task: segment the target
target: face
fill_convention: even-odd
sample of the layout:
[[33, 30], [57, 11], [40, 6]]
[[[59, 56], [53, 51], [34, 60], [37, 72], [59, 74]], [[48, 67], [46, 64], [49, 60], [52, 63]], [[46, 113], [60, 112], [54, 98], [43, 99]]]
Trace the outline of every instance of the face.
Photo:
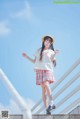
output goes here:
[[49, 48], [51, 44], [50, 40], [46, 39], [44, 42], [45, 49], [49, 49]]

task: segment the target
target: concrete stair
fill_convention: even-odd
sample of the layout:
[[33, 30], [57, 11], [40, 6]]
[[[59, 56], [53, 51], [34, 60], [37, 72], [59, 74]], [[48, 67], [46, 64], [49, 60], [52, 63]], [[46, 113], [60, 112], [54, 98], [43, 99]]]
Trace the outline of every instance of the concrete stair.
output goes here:
[[80, 105], [76, 107], [71, 111], [70, 112], [69, 114], [53, 114], [49, 115], [43, 114], [35, 114], [33, 115], [33, 119], [80, 119]]
[[41, 115], [37, 114], [39, 115], [33, 115], [33, 119], [80, 119], [80, 114], [70, 114], [72, 115], [68, 114], [59, 114], [51, 115], [39, 114]]

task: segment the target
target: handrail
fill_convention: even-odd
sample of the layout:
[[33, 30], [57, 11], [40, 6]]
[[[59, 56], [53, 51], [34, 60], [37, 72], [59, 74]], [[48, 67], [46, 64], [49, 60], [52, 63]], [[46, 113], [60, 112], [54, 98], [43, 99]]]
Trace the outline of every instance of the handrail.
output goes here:
[[[56, 106], [58, 109], [61, 105], [62, 104], [68, 100], [66, 99], [68, 99], [73, 96], [73, 95], [79, 91], [80, 91], [80, 85], [79, 85], [66, 96], [59, 102], [56, 104]], [[52, 112], [54, 111], [53, 109]]]
[[65, 114], [71, 109], [74, 107], [76, 107], [74, 106], [80, 104], [80, 98], [79, 98], [77, 99], [72, 103], [68, 106], [62, 111], [61, 110], [60, 114]]
[[[69, 69], [65, 74], [64, 72], [64, 74], [55, 84], [51, 89], [53, 91], [65, 78], [77, 67], [80, 63], [80, 57]], [[41, 99], [32, 107], [31, 111], [34, 111], [37, 106], [41, 104], [39, 103], [42, 103], [42, 99]]]
[[[55, 100], [62, 92], [66, 90], [66, 88], [70, 86], [74, 81], [80, 77], [80, 72], [78, 73], [65, 85], [53, 96], [53, 100]], [[44, 108], [44, 104], [43, 106], [35, 113], [40, 113]]]

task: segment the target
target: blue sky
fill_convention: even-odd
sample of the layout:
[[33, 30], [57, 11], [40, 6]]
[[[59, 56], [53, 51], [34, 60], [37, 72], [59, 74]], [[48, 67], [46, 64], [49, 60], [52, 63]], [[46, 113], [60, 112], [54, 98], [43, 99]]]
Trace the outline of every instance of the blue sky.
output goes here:
[[[33, 0], [5, 0], [1, 0], [0, 3], [0, 66], [14, 86], [23, 98], [32, 102], [32, 104], [36, 103], [41, 97], [41, 90], [40, 86], [36, 86], [35, 81], [36, 83], [35, 79], [34, 64], [33, 64], [24, 58], [22, 56], [22, 52], [25, 52], [30, 56], [34, 58], [33, 54], [37, 48], [41, 47], [42, 41], [41, 43], [41, 38], [45, 35], [49, 34], [54, 36], [55, 40], [54, 46], [55, 50], [59, 48], [60, 52], [56, 57], [57, 62], [57, 66], [54, 70], [54, 73], [56, 81], [57, 82], [60, 78], [72, 65], [80, 56], [80, 52], [79, 54], [80, 48], [80, 4], [62, 4], [64, 5], [59, 4], [55, 4], [54, 5], [53, 0], [39, 0], [41, 1]], [[0, 80], [0, 105], [2, 105], [2, 107], [7, 107], [11, 104], [10, 100], [12, 100], [12, 98], [8, 91], [7, 92], [6, 88]], [[72, 76], [79, 71], [80, 67], [76, 67], [78, 68], [73, 72]], [[78, 79], [76, 82], [76, 87], [79, 83], [80, 83]], [[79, 97], [80, 92], [75, 95], [75, 97]], [[60, 87], [56, 89], [57, 90], [61, 89], [60, 88]], [[68, 93], [70, 89], [65, 92]], [[63, 87], [64, 83], [60, 86]], [[62, 99], [61, 98], [60, 96], [58, 100]], [[74, 87], [75, 85], [74, 83], [72, 87]], [[69, 80], [71, 79], [65, 79], [67, 80], [65, 81]], [[57, 102], [56, 100], [55, 103]]]

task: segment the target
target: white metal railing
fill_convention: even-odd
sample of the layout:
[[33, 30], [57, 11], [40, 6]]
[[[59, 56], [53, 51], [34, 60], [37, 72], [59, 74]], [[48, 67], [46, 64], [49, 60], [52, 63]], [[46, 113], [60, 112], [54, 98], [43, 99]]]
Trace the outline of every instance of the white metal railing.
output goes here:
[[68, 112], [70, 112], [68, 111], [75, 107], [75, 105], [79, 106], [77, 105], [80, 104], [80, 97], [77, 99], [72, 103], [68, 106], [67, 105], [67, 109], [66, 107], [62, 112], [61, 110], [60, 114], [66, 114]]
[[79, 90], [80, 92], [80, 83], [79, 85], [66, 96], [59, 102], [57, 103], [56, 107], [58, 107], [62, 105], [66, 100], [67, 102], [67, 98], [68, 99], [78, 92]]
[[2, 81], [5, 85], [9, 92], [12, 96], [13, 98], [16, 102], [19, 107], [20, 108], [23, 115], [23, 119], [32, 119], [32, 116], [31, 111], [28, 107], [27, 103], [25, 101], [15, 88], [10, 81], [1, 68], [0, 69], [0, 80], [2, 80]]
[[[66, 77], [80, 64], [80, 57], [71, 67], [62, 77], [58, 80], [52, 88], [52, 92]], [[63, 88], [56, 93], [53, 97], [54, 101], [65, 89], [66, 91], [66, 88], [70, 86], [75, 80], [76, 82], [76, 78], [77, 80], [80, 76], [80, 72], [78, 72], [64, 87], [63, 85]], [[68, 95], [63, 99], [61, 100], [64, 101], [63, 103], [70, 97], [74, 94], [80, 90], [79, 86], [80, 87], [79, 85], [78, 88], [75, 89]], [[35, 104], [31, 110], [32, 112], [42, 103], [42, 99], [40, 99], [36, 104], [36, 106]], [[42, 106], [36, 113], [36, 114], [40, 113], [44, 110], [44, 106]], [[57, 104], [55, 105], [59, 107], [60, 105], [61, 107], [61, 101]]]
[[[76, 82], [76, 78], [77, 80], [80, 76], [80, 73], [76, 73], [78, 74], [76, 75], [65, 85], [60, 89], [62, 90], [60, 90], [54, 95], [53, 100], [55, 100], [61, 93], [67, 89], [67, 87], [69, 87], [75, 80]], [[43, 106], [35, 113], [39, 113], [44, 110], [44, 104]], [[64, 102], [63, 101], [63, 103], [64, 103]], [[58, 107], [59, 107], [59, 106], [58, 105]], [[57, 108], [57, 107], [56, 106], [56, 108]]]

